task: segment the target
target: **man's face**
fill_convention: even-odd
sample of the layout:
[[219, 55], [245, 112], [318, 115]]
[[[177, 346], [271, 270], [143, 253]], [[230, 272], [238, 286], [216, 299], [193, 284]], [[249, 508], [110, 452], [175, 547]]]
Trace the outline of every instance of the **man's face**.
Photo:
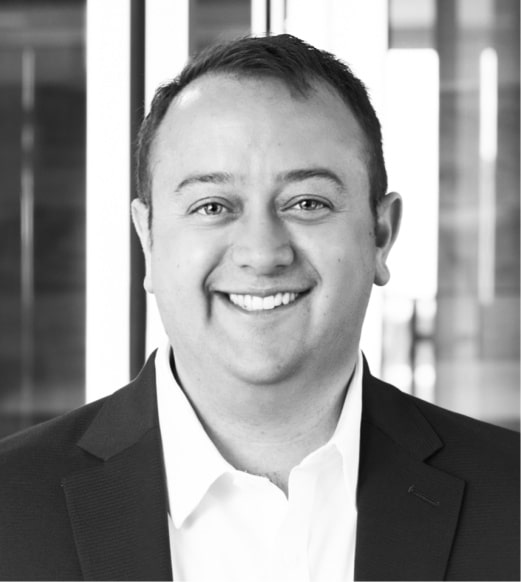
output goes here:
[[145, 287], [154, 294], [179, 366], [202, 366], [252, 384], [271, 384], [308, 371], [314, 376], [342, 366], [356, 353], [365, 311], [373, 282], [386, 283], [385, 260], [388, 249], [375, 243], [374, 222], [369, 203], [369, 180], [366, 168], [363, 133], [349, 109], [333, 91], [320, 86], [306, 98], [295, 98], [279, 81], [243, 79], [217, 75], [204, 77], [190, 84], [170, 107], [158, 131], [151, 154], [153, 221], [150, 234], [147, 229], [147, 209], [139, 202], [134, 202], [134, 217], [144, 247], [147, 266]]

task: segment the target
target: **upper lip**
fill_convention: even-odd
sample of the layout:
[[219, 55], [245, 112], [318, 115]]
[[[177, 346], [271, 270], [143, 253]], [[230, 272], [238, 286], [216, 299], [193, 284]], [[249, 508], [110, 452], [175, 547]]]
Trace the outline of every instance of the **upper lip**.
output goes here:
[[283, 294], [286, 293], [302, 294], [310, 290], [312, 287], [304, 287], [306, 288], [289, 286], [287, 287], [267, 288], [257, 289], [253, 288], [238, 290], [216, 290], [216, 292], [224, 293], [230, 295], [230, 294], [241, 295], [247, 295], [263, 297], [273, 296], [279, 293]]

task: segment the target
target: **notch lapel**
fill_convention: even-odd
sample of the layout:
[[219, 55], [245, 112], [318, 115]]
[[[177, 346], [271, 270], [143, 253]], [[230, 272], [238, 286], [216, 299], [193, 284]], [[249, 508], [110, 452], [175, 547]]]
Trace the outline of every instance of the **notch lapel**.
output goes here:
[[97, 463], [65, 477], [62, 482], [76, 546], [84, 578], [88, 580], [172, 580], [167, 515], [167, 499], [155, 391], [154, 360], [151, 356], [142, 372], [133, 383], [109, 397], [77, 445], [98, 459]]
[[364, 396], [358, 493], [358, 514], [355, 580], [443, 580], [444, 578], [458, 520], [464, 489], [463, 481], [428, 465], [424, 461], [444, 445], [412, 401], [397, 390], [371, 377], [366, 366], [364, 373]]

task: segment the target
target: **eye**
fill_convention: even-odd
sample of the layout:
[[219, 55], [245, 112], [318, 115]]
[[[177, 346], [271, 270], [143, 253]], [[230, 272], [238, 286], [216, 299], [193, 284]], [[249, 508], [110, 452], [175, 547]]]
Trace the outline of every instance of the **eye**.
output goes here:
[[228, 210], [223, 204], [213, 201], [204, 204], [194, 209], [195, 213], [206, 216], [216, 216], [220, 215], [224, 213]]
[[334, 209], [332, 201], [321, 196], [307, 194], [293, 197], [285, 203], [281, 209], [289, 219], [306, 222], [313, 222], [325, 220]]
[[320, 200], [314, 199], [303, 199], [299, 201], [293, 206], [300, 210], [307, 211], [312, 211], [321, 210], [326, 208], [326, 204]]
[[328, 200], [321, 197], [315, 197], [309, 196], [303, 196], [290, 200], [285, 206], [286, 211], [297, 213], [301, 215], [308, 214], [312, 215], [310, 218], [316, 214], [322, 215], [325, 211], [332, 209], [332, 205]]

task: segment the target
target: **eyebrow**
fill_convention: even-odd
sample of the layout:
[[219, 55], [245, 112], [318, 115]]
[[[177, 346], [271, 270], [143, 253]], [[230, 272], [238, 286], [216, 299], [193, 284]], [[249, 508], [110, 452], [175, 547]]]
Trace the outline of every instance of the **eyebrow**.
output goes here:
[[[291, 170], [286, 172], [279, 173], [276, 177], [277, 182], [286, 184], [299, 182], [314, 178], [325, 179], [344, 189], [345, 185], [338, 175], [330, 169], [318, 167], [316, 168], [308, 168]], [[191, 175], [181, 181], [176, 188], [174, 192], [178, 193], [184, 188], [196, 184], [217, 184], [215, 185], [229, 184], [235, 180], [233, 174], [226, 172], [211, 172], [213, 173], [197, 174]]]
[[178, 193], [184, 188], [191, 185], [196, 184], [208, 184], [208, 183], [220, 185], [221, 184], [227, 184], [233, 181], [234, 179], [233, 175], [229, 173], [223, 172], [214, 172], [212, 173], [200, 174], [196, 174], [189, 176], [180, 182], [176, 188], [174, 192]]
[[318, 167], [316, 168], [297, 169], [282, 173], [277, 176], [277, 181], [284, 183], [290, 183], [299, 182], [315, 178], [325, 179], [333, 183], [337, 186], [343, 189], [345, 188], [344, 182], [341, 179], [336, 173], [329, 169]]

